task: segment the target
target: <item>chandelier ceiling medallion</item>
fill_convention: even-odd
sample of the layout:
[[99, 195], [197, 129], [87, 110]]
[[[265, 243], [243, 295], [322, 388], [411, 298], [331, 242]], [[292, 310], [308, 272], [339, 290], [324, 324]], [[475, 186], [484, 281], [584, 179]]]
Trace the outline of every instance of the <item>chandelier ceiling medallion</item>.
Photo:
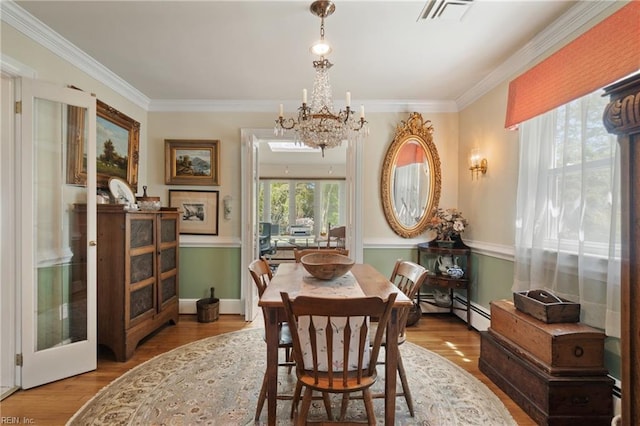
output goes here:
[[303, 89], [302, 105], [298, 109], [298, 119], [283, 117], [283, 105], [280, 104], [279, 115], [275, 127], [275, 134], [283, 137], [288, 130], [294, 130], [296, 134], [296, 141], [313, 148], [320, 148], [324, 157], [324, 150], [341, 145], [344, 140], [355, 141], [359, 138], [368, 135], [368, 127], [364, 112], [364, 106], [361, 106], [359, 119], [355, 119], [355, 112], [350, 108], [351, 98], [350, 92], [346, 92], [346, 108], [334, 114], [333, 102], [328, 70], [334, 65], [324, 57], [331, 52], [331, 48], [324, 38], [324, 20], [335, 11], [335, 4], [331, 1], [320, 0], [312, 2], [309, 10], [315, 15], [321, 18], [320, 35], [320, 40], [311, 47], [310, 51], [321, 58], [313, 61], [313, 66], [316, 71], [311, 96], [311, 103], [307, 104], [307, 90]]

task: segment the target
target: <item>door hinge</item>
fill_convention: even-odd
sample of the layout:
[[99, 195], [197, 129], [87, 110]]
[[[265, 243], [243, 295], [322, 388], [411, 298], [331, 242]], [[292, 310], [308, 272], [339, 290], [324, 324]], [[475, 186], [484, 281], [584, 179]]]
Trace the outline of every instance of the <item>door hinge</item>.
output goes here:
[[16, 101], [15, 104], [15, 113], [17, 114], [21, 114], [22, 112], [22, 101]]
[[23, 355], [21, 354], [16, 354], [15, 359], [16, 366], [23, 366]]

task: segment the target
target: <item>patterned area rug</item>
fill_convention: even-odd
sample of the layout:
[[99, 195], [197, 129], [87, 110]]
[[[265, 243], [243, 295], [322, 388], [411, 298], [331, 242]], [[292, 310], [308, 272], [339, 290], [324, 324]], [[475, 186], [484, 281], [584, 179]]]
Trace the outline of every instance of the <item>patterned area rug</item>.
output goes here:
[[[255, 409], [265, 367], [266, 347], [262, 337], [263, 330], [254, 328], [207, 338], [181, 347], [156, 357], [131, 370], [103, 389], [73, 416], [68, 425], [234, 425], [266, 424], [267, 411], [266, 403], [259, 422], [254, 422]], [[451, 425], [516, 425], [505, 406], [487, 387], [471, 375], [444, 358], [407, 341], [400, 347], [414, 401], [416, 416], [410, 417], [404, 399], [399, 397], [396, 403], [396, 425], [446, 426]], [[295, 372], [288, 374], [286, 368], [280, 368], [279, 392], [291, 394], [295, 382]], [[359, 421], [367, 419], [361, 399], [349, 402], [348, 420]], [[278, 400], [278, 425], [290, 425], [289, 414], [291, 402]], [[314, 401], [310, 419], [327, 419], [321, 401]], [[384, 423], [384, 399], [375, 399], [374, 403], [378, 425]], [[379, 376], [374, 391], [382, 391], [384, 377], [383, 366], [379, 366]], [[334, 416], [339, 413], [339, 399], [334, 399]]]

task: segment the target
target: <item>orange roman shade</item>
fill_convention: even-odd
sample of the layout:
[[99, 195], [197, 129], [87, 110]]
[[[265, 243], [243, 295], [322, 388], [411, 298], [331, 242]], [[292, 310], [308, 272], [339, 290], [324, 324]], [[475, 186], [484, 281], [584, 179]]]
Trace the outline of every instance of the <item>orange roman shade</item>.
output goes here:
[[416, 143], [405, 143], [401, 148], [396, 161], [396, 166], [400, 167], [416, 163], [426, 163], [426, 155], [424, 150], [420, 144]]
[[531, 69], [510, 82], [505, 127], [511, 128], [525, 121], [594, 91], [640, 69], [640, 1], [636, 0], [628, 4]]

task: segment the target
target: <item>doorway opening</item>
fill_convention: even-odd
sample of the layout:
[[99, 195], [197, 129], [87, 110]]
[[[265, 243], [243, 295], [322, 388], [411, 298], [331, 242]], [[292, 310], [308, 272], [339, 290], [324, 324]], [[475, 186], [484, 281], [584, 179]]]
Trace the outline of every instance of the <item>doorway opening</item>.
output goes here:
[[[336, 244], [329, 239], [329, 229], [345, 226], [345, 233], [342, 242], [357, 262], [362, 260], [362, 221], [355, 218], [361, 217], [362, 197], [355, 189], [361, 187], [362, 171], [362, 143], [349, 143], [345, 141], [342, 146], [326, 151], [323, 158], [321, 152], [297, 145], [291, 140], [276, 139], [271, 129], [242, 129], [242, 223], [242, 262], [243, 268], [260, 255], [260, 231], [267, 223], [270, 233], [269, 240], [272, 257], [286, 256], [286, 249], [290, 251], [289, 262], [294, 258], [291, 248], [300, 245], [312, 247]], [[258, 297], [248, 274], [243, 274], [242, 294], [245, 304], [245, 318], [250, 321], [258, 312]]]

